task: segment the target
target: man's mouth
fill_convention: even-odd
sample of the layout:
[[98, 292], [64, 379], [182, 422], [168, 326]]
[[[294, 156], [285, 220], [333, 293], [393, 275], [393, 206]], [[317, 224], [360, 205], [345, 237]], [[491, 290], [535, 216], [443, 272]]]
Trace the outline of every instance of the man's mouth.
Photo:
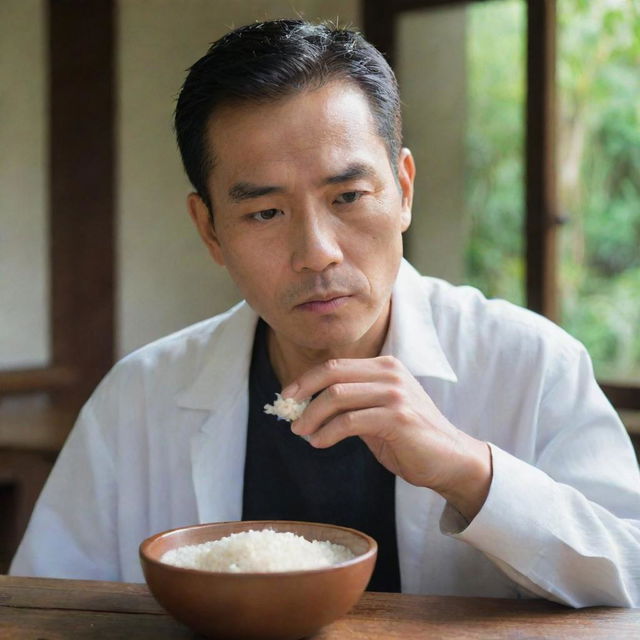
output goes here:
[[306, 300], [295, 307], [298, 309], [304, 311], [315, 313], [329, 313], [335, 310], [347, 302], [351, 297], [351, 295], [346, 293], [333, 293], [329, 294], [318, 294], [311, 296]]

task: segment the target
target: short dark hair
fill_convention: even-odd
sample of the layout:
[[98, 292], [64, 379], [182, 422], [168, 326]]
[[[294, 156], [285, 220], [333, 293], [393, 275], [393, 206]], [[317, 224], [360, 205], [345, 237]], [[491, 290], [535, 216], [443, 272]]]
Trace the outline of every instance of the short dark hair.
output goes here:
[[366, 95], [376, 123], [377, 131], [385, 143], [392, 168], [397, 174], [397, 160], [402, 141], [400, 103], [395, 75], [381, 53], [356, 31], [334, 28], [326, 24], [313, 24], [300, 20], [283, 20], [253, 23], [233, 30], [211, 45], [207, 53], [190, 68], [178, 98], [175, 114], [175, 127], [178, 144], [186, 172], [194, 188], [213, 213], [212, 205], [207, 187], [207, 178], [215, 163], [210, 156], [207, 144], [207, 125], [217, 106], [238, 102], [271, 102], [308, 88], [317, 88], [334, 79], [342, 79], [356, 83]]

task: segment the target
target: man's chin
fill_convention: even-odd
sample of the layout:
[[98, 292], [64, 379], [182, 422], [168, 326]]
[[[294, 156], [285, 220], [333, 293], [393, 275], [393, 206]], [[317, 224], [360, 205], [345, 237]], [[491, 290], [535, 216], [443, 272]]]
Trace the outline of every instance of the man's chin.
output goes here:
[[387, 321], [383, 322], [376, 309], [366, 305], [349, 304], [344, 306], [335, 313], [323, 314], [314, 314], [294, 312], [280, 318], [281, 322], [275, 322], [271, 326], [277, 340], [301, 351], [316, 352], [316, 354], [306, 354], [310, 358], [355, 357], [372, 357], [378, 355], [377, 351], [382, 345], [386, 333]]
[[359, 344], [366, 333], [366, 327], [346, 327], [343, 325], [334, 327], [310, 327], [295, 333], [291, 342], [300, 348], [309, 350], [330, 352], [333, 357], [340, 357], [341, 352], [347, 354], [355, 348]]

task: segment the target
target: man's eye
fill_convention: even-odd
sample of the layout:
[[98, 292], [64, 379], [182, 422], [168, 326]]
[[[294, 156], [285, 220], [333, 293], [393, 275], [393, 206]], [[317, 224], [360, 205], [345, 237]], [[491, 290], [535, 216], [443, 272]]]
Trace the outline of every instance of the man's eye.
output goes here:
[[350, 204], [360, 199], [364, 192], [356, 191], [351, 191], [353, 192], [348, 192], [341, 194], [336, 198], [335, 202], [339, 204]]
[[268, 221], [272, 219], [282, 212], [277, 209], [266, 209], [268, 210], [263, 210], [255, 213], [250, 216], [257, 221]]

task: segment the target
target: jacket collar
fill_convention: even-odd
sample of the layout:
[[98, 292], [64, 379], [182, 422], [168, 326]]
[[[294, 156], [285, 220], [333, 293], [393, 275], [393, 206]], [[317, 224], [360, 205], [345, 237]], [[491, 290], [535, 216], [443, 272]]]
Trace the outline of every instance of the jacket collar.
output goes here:
[[[241, 302], [220, 317], [208, 339], [209, 343], [200, 358], [192, 379], [177, 395], [178, 404], [183, 407], [224, 412], [233, 404], [238, 394], [246, 391], [254, 335], [258, 316], [246, 302]], [[427, 282], [407, 261], [403, 259], [393, 288], [391, 316], [389, 330], [381, 354], [392, 354], [402, 362], [415, 377], [433, 377], [456, 383], [457, 378], [443, 351], [434, 325]]]
[[238, 394], [247, 391], [248, 376], [253, 346], [253, 342], [258, 316], [246, 302], [242, 301], [214, 321], [207, 338], [208, 342], [199, 357], [191, 378], [177, 395], [177, 404], [185, 408], [213, 410], [217, 413], [222, 413], [232, 406]]
[[381, 351], [384, 355], [391, 354], [398, 358], [416, 378], [431, 377], [457, 383], [457, 377], [450, 364], [441, 345], [434, 323], [429, 292], [428, 279], [423, 277], [403, 258], [392, 294], [392, 304], [390, 324], [386, 340]]

